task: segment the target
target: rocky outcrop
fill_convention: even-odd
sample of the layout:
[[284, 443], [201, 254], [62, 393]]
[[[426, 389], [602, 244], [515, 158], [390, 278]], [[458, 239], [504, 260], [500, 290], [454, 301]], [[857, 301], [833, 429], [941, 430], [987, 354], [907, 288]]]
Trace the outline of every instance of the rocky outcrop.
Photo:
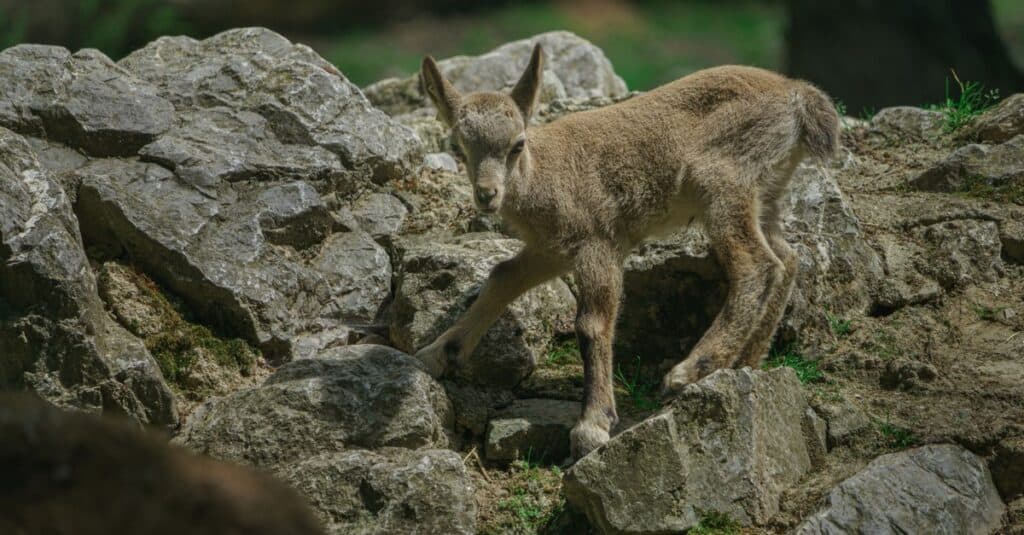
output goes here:
[[942, 533], [991, 534], [1000, 526], [1004, 508], [984, 462], [971, 452], [955, 445], [935, 445], [878, 457], [860, 472], [844, 481], [829, 493], [824, 508], [810, 517], [795, 529], [794, 533], [802, 535], [817, 534], [871, 533], [895, 532], [904, 533]]
[[[522, 74], [534, 45], [540, 43], [545, 51], [545, 71], [542, 83], [540, 101], [545, 102], [562, 98], [585, 98], [597, 96], [618, 96], [626, 93], [626, 85], [614, 71], [611, 64], [600, 49], [587, 41], [569, 32], [556, 31], [505, 44], [488, 53], [475, 57], [459, 56], [439, 61], [439, 67], [443, 75], [460, 91], [491, 91], [510, 90]], [[365, 88], [366, 95], [374, 105], [392, 115], [397, 115], [430, 106], [420, 86], [418, 75], [402, 79], [386, 79]]]
[[345, 449], [366, 449], [390, 446], [408, 448], [443, 447], [448, 444], [447, 434], [452, 424], [451, 406], [441, 386], [427, 375], [411, 357], [388, 347], [369, 345], [355, 345], [321, 352], [316, 358], [298, 360], [283, 366], [261, 386], [211, 400], [197, 410], [189, 420], [177, 440], [192, 449], [217, 458], [273, 469], [284, 463], [300, 460], [321, 452]]
[[1024, 133], [1024, 93], [1017, 93], [1007, 98], [969, 123], [958, 136], [961, 139], [999, 143], [1007, 141], [1016, 136]]
[[0, 128], [0, 356], [0, 386], [7, 388], [30, 388], [54, 403], [94, 411], [106, 410], [127, 414], [143, 422], [172, 426], [179, 421], [174, 399], [145, 345], [107, 316], [97, 292], [96, 281], [85, 254], [77, 222], [66, 194], [41, 165], [26, 140], [8, 129]]
[[808, 416], [808, 405], [796, 376], [790, 369], [781, 368], [768, 372], [746, 370], [719, 370], [697, 384], [689, 385], [668, 409], [630, 428], [576, 463], [566, 474], [564, 488], [568, 501], [586, 513], [591, 523], [604, 533], [682, 532], [696, 525], [703, 510], [725, 514], [744, 525], [764, 524], [778, 511], [781, 494], [812, 468], [812, 453], [825, 447]]
[[323, 453], [284, 467], [276, 475], [300, 491], [320, 513], [329, 533], [338, 534], [441, 533], [456, 535], [470, 535], [476, 532], [476, 506], [473, 487], [459, 454], [449, 450], [409, 450], [394, 448], [385, 448], [374, 451], [356, 450]]
[[[454, 322], [458, 315], [467, 308], [492, 268], [499, 262], [513, 256], [521, 246], [520, 241], [491, 234], [466, 234], [446, 240], [434, 238], [405, 241], [397, 244], [400, 260], [396, 276], [395, 298], [392, 306], [391, 337], [398, 348], [411, 353], [431, 342]], [[473, 354], [467, 367], [452, 371], [473, 382], [497, 386], [514, 386], [530, 374], [536, 365], [540, 354], [547, 346], [553, 334], [570, 326], [575, 313], [575, 299], [564, 282], [556, 279], [529, 291], [514, 302], [486, 333]]]
[[1024, 188], [1024, 159], [1020, 156], [1024, 148], [1024, 135], [1020, 135], [1000, 144], [994, 145], [972, 144], [961, 147], [954, 151], [944, 160], [910, 180], [910, 186], [923, 191], [966, 191], [980, 187], [997, 187], [1014, 184]]

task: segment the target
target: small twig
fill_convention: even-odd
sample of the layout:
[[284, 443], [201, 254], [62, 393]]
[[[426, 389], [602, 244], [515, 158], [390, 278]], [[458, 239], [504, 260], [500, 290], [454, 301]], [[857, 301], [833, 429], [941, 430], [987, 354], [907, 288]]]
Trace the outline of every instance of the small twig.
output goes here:
[[1010, 342], [1011, 341], [1017, 336], [1021, 333], [1020, 332], [1016, 332], [1006, 339], [1006, 342]]
[[473, 446], [468, 454], [464, 457], [463, 461], [464, 465], [471, 457], [475, 459], [476, 464], [481, 474], [488, 483], [492, 482], [486, 470], [478, 453], [476, 446]]

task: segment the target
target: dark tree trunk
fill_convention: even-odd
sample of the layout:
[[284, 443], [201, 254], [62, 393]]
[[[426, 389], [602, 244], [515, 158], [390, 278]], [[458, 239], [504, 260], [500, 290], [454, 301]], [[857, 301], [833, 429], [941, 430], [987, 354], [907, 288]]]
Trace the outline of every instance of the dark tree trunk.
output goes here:
[[1024, 76], [1013, 63], [996, 29], [988, 0], [787, 0], [788, 24], [785, 39], [787, 72], [792, 76], [812, 81], [846, 104], [850, 114], [856, 114], [863, 109], [895, 105], [918, 105], [941, 102], [945, 95], [945, 80], [949, 78], [952, 96], [958, 94], [949, 69], [955, 69], [960, 79], [981, 82], [986, 88], [997, 89], [1004, 95], [1024, 90]]

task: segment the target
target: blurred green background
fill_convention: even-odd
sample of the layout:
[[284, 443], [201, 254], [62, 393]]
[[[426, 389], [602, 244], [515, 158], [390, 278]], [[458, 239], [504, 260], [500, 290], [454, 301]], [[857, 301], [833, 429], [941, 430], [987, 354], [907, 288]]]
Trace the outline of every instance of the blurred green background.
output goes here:
[[[850, 71], [848, 77], [830, 83], [844, 86], [871, 74], [857, 72], [858, 60], [867, 68], [880, 61], [878, 47], [906, 48], [902, 41], [889, 42], [870, 30], [863, 31], [864, 49], [857, 43], [859, 28], [873, 12], [854, 13], [850, 6], [866, 4], [862, 1], [707, 0], [647, 1], [599, 0], [504, 2], [378, 0], [374, 2], [331, 0], [0, 0], [0, 49], [19, 42], [54, 43], [72, 48], [95, 47], [116, 59], [160, 35], [181, 33], [201, 38], [226, 28], [248, 25], [264, 25], [309, 45], [335, 64], [356, 84], [364, 86], [382, 78], [412, 74], [425, 52], [441, 58], [459, 54], [479, 54], [505, 42], [556, 29], [566, 29], [587, 38], [602, 48], [631, 89], [645, 90], [703, 67], [727, 63], [751, 64], [801, 75], [828, 86], [829, 69]], [[960, 10], [982, 6], [989, 10], [997, 40], [1003, 42], [1017, 74], [1024, 63], [1024, 0], [961, 0], [959, 9], [952, 0], [910, 0], [903, 6], [915, 13], [940, 5], [953, 5], [942, 28], [929, 29], [943, 44], [924, 43], [923, 48], [964, 47], [958, 42], [977, 30], [959, 28]], [[800, 19], [793, 14], [807, 12], [812, 5], [819, 20], [849, 20], [851, 45], [840, 42], [807, 74], [788, 56], [818, 45], [786, 42], [787, 28], [794, 23], [813, 26], [819, 22]], [[982, 71], [971, 77], [1007, 92], [1021, 90], [1018, 78]], [[899, 84], [922, 78], [920, 73], [910, 75], [906, 66], [894, 65], [889, 73], [879, 73], [876, 85]], [[900, 99], [931, 98], [942, 91], [942, 80], [928, 80], [935, 87], [928, 92], [884, 99], [877, 104], [900, 103]], [[952, 52], [939, 51], [936, 61], [948, 75], [948, 63], [963, 62], [957, 69], [972, 69], [977, 59], [947, 59]], [[856, 104], [874, 104], [869, 96], [848, 98]], [[834, 29], [823, 28], [821, 38], [827, 44]], [[876, 2], [882, 10], [902, 2]], [[880, 27], [892, 27], [893, 21], [881, 20]], [[936, 78], [937, 66], [925, 78]], [[832, 3], [829, 13], [818, 7]], [[999, 55], [984, 51], [983, 56]]]

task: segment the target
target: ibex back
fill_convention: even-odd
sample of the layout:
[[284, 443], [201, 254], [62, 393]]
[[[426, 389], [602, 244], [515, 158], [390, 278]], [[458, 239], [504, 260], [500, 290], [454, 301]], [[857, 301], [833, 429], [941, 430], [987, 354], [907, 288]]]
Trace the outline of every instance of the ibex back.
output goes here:
[[534, 49], [529, 65], [510, 95], [493, 92], [459, 93], [441, 74], [433, 58], [424, 58], [421, 75], [424, 87], [463, 155], [478, 209], [499, 213], [526, 243], [520, 254], [495, 266], [476, 300], [454, 326], [416, 354], [436, 376], [449, 366], [464, 363], [488, 327], [511, 301], [532, 287], [572, 269], [578, 286], [576, 330], [586, 373], [583, 415], [570, 436], [576, 459], [607, 441], [617, 420], [612, 381], [612, 341], [621, 291], [623, 259], [642, 239], [692, 223], [702, 223], [729, 282], [729, 293], [718, 316], [687, 357], [667, 374], [662, 387], [670, 394], [722, 367], [758, 366], [765, 353], [792, 291], [797, 267], [796, 255], [785, 241], [781, 227], [780, 201], [796, 164], [806, 156], [828, 159], [837, 149], [839, 118], [829, 98], [813, 86], [758, 68], [727, 66], [700, 71], [619, 104], [568, 115], [544, 126], [528, 127], [542, 78], [543, 55], [539, 46]]

